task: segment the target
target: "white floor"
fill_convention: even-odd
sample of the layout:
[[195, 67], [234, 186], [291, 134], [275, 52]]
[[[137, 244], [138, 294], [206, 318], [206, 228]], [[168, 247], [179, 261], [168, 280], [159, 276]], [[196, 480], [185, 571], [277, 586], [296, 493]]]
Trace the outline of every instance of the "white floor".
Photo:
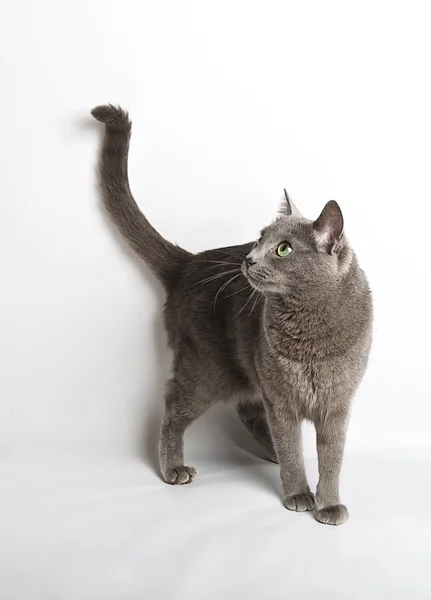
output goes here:
[[[191, 600], [294, 599], [431, 599], [431, 456], [386, 451], [377, 456], [346, 456], [342, 480], [343, 499], [350, 509], [350, 522], [338, 528], [319, 525], [310, 514], [298, 514], [284, 510], [280, 498], [281, 488], [277, 466], [262, 460], [245, 432], [234, 427], [229, 434], [218, 433], [218, 423], [212, 435], [195, 425], [187, 440], [188, 463], [199, 468], [198, 478], [191, 486], [173, 487], [163, 484], [155, 468], [155, 453], [150, 447], [143, 457], [121, 457], [82, 450], [82, 452], [49, 449], [3, 455], [0, 461], [0, 599], [5, 600], [147, 600], [183, 599]], [[306, 461], [311, 485], [316, 483], [315, 459]]]

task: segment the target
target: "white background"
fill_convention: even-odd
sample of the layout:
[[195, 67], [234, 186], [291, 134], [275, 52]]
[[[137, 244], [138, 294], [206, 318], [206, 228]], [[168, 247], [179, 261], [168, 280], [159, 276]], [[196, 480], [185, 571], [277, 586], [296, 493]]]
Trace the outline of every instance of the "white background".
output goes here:
[[[0, 22], [2, 109], [0, 254], [1, 258], [0, 345], [1, 380], [0, 467], [2, 478], [0, 529], [0, 595], [7, 600], [104, 598], [281, 598], [290, 593], [308, 598], [430, 598], [429, 564], [431, 420], [430, 220], [431, 108], [429, 11], [427, 2], [149, 1], [139, 2], [26, 0], [2, 6]], [[357, 397], [350, 428], [343, 485], [352, 516], [345, 528], [322, 528], [309, 516], [290, 514], [281, 507], [277, 466], [266, 464], [229, 407], [217, 407], [191, 428], [185, 454], [200, 471], [195, 484], [178, 490], [158, 480], [156, 453], [164, 381], [170, 365], [161, 320], [162, 292], [144, 265], [135, 258], [104, 215], [96, 189], [95, 168], [102, 130], [88, 115], [94, 104], [117, 102], [130, 111], [134, 125], [130, 159], [130, 180], [137, 201], [161, 234], [192, 251], [249, 241], [274, 217], [285, 186], [305, 216], [316, 217], [327, 200], [335, 197], [344, 212], [347, 233], [372, 284], [375, 304], [375, 337], [369, 369]], [[316, 484], [312, 433], [307, 429], [306, 446], [311, 483]]]

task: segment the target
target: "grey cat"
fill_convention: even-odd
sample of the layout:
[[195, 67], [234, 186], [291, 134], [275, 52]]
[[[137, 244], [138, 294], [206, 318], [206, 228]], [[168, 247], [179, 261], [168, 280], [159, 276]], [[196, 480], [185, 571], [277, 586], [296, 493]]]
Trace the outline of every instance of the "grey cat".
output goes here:
[[[315, 222], [295, 215], [287, 193], [284, 207], [274, 222], [262, 230], [260, 238], [255, 242], [193, 254], [167, 241], [151, 226], [134, 201], [128, 183], [127, 164], [131, 125], [128, 114], [119, 108], [110, 105], [97, 107], [91, 112], [95, 118], [106, 125], [100, 163], [100, 181], [104, 203], [121, 232], [138, 255], [143, 258], [163, 285], [167, 295], [164, 311], [164, 321], [173, 354], [173, 375], [167, 385], [160, 443], [160, 466], [164, 481], [174, 485], [188, 484], [193, 480], [197, 470], [183, 463], [183, 438], [186, 428], [216, 402], [230, 400], [236, 401], [239, 417], [261, 446], [270, 460], [280, 464], [285, 506], [294, 511], [316, 510], [315, 515], [319, 522], [336, 525], [347, 521], [349, 511], [339, 500], [339, 478], [352, 399], [366, 369], [371, 341], [372, 321], [372, 300], [368, 283], [345, 236], [341, 210], [335, 201], [328, 202]], [[316, 496], [311, 493], [307, 482], [302, 455], [301, 424], [304, 419], [312, 421], [316, 428], [319, 475]]]

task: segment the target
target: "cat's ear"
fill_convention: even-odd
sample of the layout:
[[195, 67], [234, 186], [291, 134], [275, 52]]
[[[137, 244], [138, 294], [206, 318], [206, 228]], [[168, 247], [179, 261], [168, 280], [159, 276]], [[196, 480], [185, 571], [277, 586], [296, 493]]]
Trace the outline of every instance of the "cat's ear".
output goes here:
[[291, 216], [302, 217], [302, 215], [284, 188], [284, 198], [281, 204], [279, 212], [286, 216]]
[[285, 188], [284, 187], [285, 205], [285, 212], [286, 216], [291, 216], [293, 211], [292, 206], [292, 202]]
[[317, 244], [329, 253], [337, 252], [340, 251], [343, 245], [344, 231], [344, 222], [342, 213], [338, 204], [335, 200], [331, 200], [326, 204], [317, 220], [313, 224], [314, 235]]

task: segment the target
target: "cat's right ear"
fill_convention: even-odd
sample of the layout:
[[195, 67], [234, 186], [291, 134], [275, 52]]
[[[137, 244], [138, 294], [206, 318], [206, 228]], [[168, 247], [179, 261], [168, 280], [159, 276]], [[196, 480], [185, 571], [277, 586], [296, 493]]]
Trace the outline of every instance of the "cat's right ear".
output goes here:
[[284, 198], [281, 204], [279, 212], [286, 216], [291, 216], [302, 217], [302, 215], [284, 188]]
[[338, 204], [335, 200], [331, 200], [326, 204], [317, 220], [313, 224], [314, 236], [317, 244], [325, 249], [329, 253], [336, 253], [340, 251], [343, 245], [344, 231], [344, 222], [342, 213]]

